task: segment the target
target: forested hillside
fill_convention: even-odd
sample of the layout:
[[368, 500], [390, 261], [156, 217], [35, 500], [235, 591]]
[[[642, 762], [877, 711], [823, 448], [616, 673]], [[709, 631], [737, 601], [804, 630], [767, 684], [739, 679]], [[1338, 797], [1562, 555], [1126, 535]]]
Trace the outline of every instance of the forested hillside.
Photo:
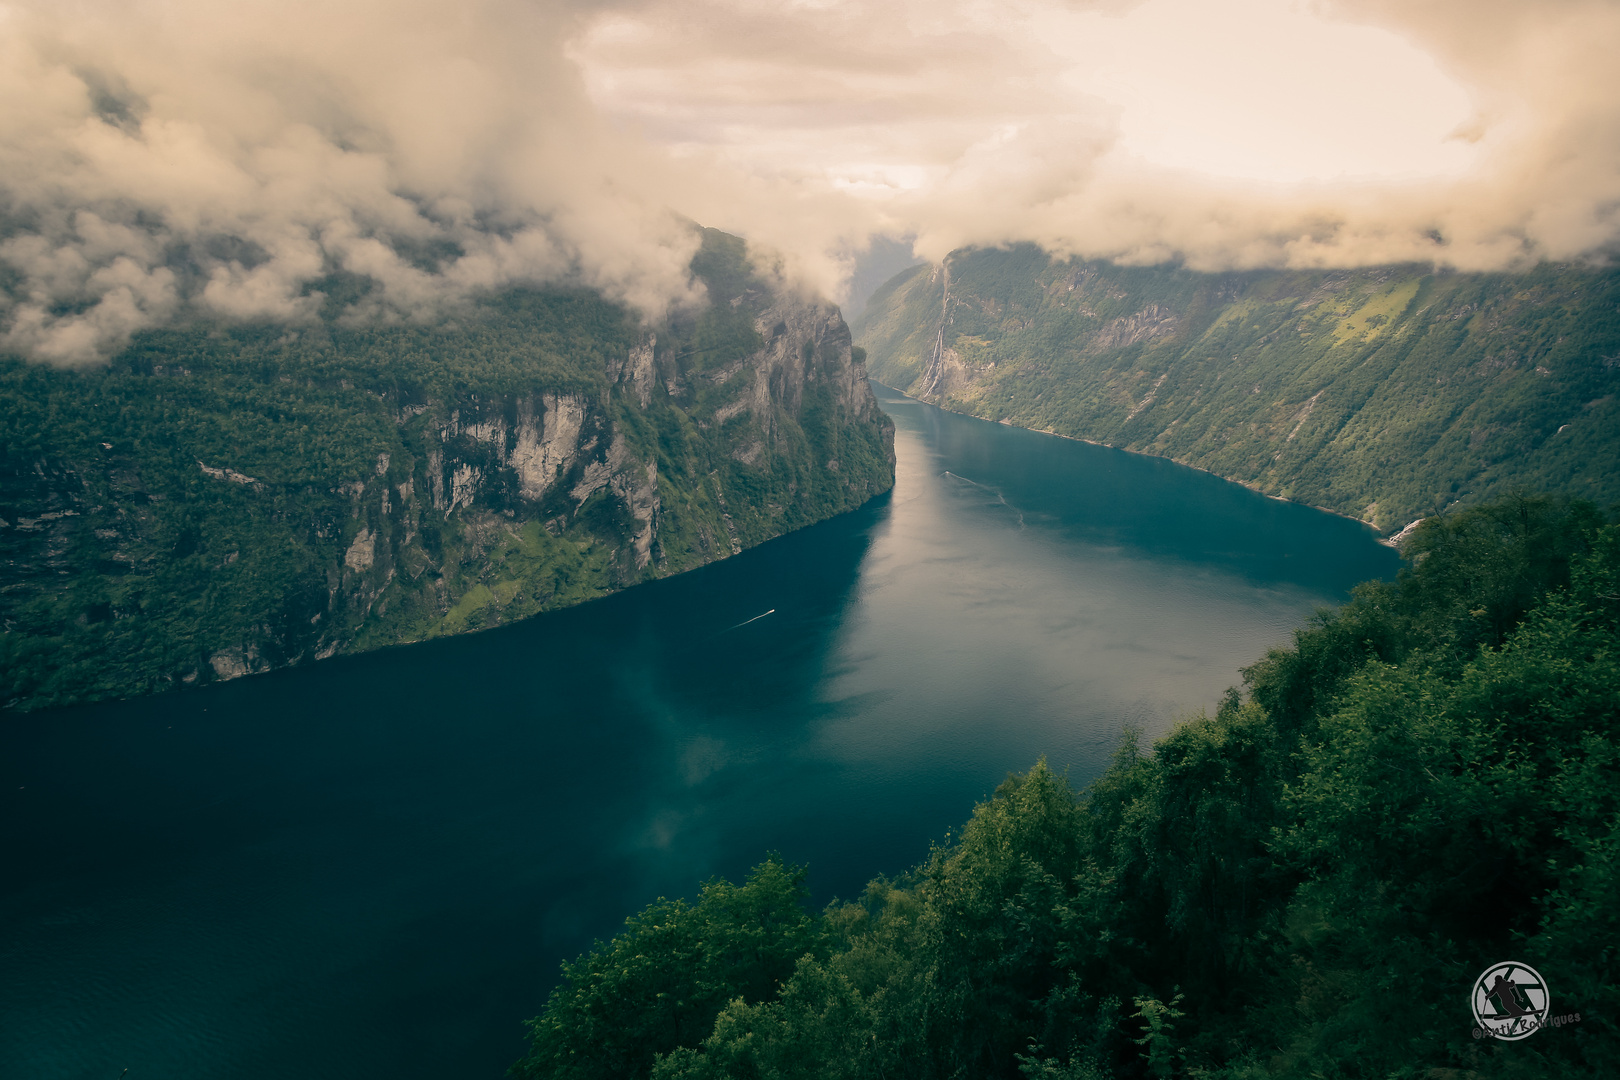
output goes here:
[[[1620, 531], [1590, 505], [1517, 498], [1428, 520], [1405, 544], [1408, 565], [1396, 582], [1371, 582], [1250, 668], [1213, 717], [1189, 719], [1151, 747], [1127, 739], [1108, 772], [1078, 794], [1043, 762], [1006, 782], [914, 870], [816, 914], [803, 909], [805, 871], [770, 857], [742, 887], [711, 881], [694, 904], [663, 900], [628, 921], [621, 935], [567, 966], [513, 1075], [529, 1078], [973, 1078], [1610, 1077], [1620, 1074]], [[1475, 1038], [1469, 991], [1480, 972], [1506, 959], [1533, 965], [1546, 980], [1554, 1023], [1517, 1043]]]
[[486, 627], [702, 564], [861, 504], [892, 485], [892, 426], [878, 408], [837, 308], [778, 294], [751, 272], [741, 240], [708, 230], [692, 268], [709, 289], [709, 305], [654, 328], [589, 290], [506, 290], [429, 325], [350, 326], [338, 315], [368, 286], [364, 278], [326, 281], [327, 318], [301, 326], [192, 322], [143, 333], [105, 368], [69, 372], [0, 356], [0, 706], [35, 707], [225, 678], [333, 654]]
[[1558, 491], [1608, 505], [1620, 499], [1620, 272], [1545, 264], [1523, 274], [1436, 273], [1424, 267], [1207, 274], [1172, 268], [1052, 260], [1033, 246], [955, 252], [942, 267], [919, 267], [899, 275], [876, 293], [854, 327], [878, 380], [926, 400], [973, 415], [1172, 458], [1276, 495], [1364, 519], [1389, 532], [1451, 505], [1467, 505], [1516, 489]]

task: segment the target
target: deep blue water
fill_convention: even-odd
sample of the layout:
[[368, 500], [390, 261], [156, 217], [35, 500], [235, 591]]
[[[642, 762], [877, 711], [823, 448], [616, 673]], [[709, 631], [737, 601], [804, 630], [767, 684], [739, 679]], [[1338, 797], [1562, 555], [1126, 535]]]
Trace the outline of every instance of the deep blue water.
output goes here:
[[146, 700], [5, 718], [0, 741], [0, 1077], [145, 1078], [497, 1078], [522, 1049], [521, 1020], [538, 1012], [562, 958], [574, 956], [657, 895], [689, 894], [711, 873], [737, 878], [771, 848], [809, 865], [818, 903], [913, 864], [1007, 774], [1046, 755], [1079, 785], [1100, 772], [1126, 724], [1153, 734], [1218, 699], [1237, 671], [1359, 580], [1393, 573], [1397, 558], [1360, 524], [1272, 499], [1179, 465], [943, 413], [878, 388], [899, 428], [896, 490], [861, 510], [689, 574], [494, 632], [400, 648]]

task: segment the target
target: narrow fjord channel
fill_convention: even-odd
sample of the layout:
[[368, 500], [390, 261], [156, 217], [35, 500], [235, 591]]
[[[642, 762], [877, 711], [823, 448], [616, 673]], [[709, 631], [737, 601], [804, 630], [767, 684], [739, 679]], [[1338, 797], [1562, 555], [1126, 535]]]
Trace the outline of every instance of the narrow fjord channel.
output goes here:
[[809, 865], [818, 903], [910, 866], [1009, 772], [1045, 756], [1080, 785], [1101, 771], [1126, 724], [1157, 736], [1178, 717], [1212, 705], [1245, 665], [1359, 580], [1393, 574], [1397, 558], [1364, 527], [1169, 463], [950, 414], [877, 388], [898, 427], [896, 489], [868, 507], [692, 573], [497, 631], [406, 647], [144, 700], [4, 718], [0, 796], [0, 1076], [145, 1080], [149, 1077], [497, 1078], [522, 1049], [521, 1020], [538, 1012], [561, 959], [575, 956], [657, 895], [689, 894], [709, 874], [738, 878], [770, 848]]

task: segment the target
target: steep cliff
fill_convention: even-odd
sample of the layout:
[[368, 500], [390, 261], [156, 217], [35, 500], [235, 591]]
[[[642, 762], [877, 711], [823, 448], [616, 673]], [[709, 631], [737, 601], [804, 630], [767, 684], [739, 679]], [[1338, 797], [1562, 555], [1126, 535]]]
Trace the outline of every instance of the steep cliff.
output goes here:
[[1607, 502], [1620, 500], [1620, 278], [1615, 270], [1543, 265], [1523, 274], [1434, 273], [1427, 267], [1395, 266], [1335, 271], [1204, 274], [1173, 267], [1134, 267], [1054, 259], [1028, 246], [954, 253], [943, 266], [914, 268], [885, 284], [856, 322], [857, 340], [869, 350], [873, 377], [914, 395], [972, 415], [1172, 458], [1272, 494], [1335, 510], [1392, 531], [1435, 511], [1526, 486]]
[[860, 357], [836, 308], [776, 291], [750, 272], [741, 241], [710, 231], [694, 267], [709, 287], [709, 307], [652, 328], [588, 291], [506, 292], [433, 327], [344, 328], [337, 320], [306, 327], [193, 325], [145, 334], [103, 371], [71, 373], [0, 360], [0, 392], [6, 403], [0, 461], [0, 670], [0, 704], [26, 708], [227, 678], [331, 655], [492, 626], [703, 564], [864, 503], [893, 484], [893, 430], [869, 391]]

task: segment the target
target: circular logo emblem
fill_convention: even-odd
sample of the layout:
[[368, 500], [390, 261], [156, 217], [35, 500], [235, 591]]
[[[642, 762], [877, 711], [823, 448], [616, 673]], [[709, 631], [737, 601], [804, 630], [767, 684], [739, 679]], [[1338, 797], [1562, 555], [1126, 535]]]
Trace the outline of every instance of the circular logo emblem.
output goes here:
[[1505, 962], [1491, 966], [1475, 982], [1471, 996], [1472, 1011], [1477, 1024], [1476, 1037], [1488, 1036], [1507, 1041], [1523, 1039], [1537, 1031], [1546, 1021], [1550, 1000], [1544, 980], [1533, 968], [1518, 962]]

